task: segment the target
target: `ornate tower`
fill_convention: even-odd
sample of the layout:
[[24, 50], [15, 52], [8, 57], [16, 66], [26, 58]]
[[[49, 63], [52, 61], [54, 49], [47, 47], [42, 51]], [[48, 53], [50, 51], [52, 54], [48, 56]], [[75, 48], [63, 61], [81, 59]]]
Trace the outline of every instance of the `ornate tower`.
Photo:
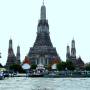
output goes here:
[[14, 55], [12, 44], [12, 40], [10, 38], [9, 43], [8, 55], [6, 65], [7, 69], [8, 67], [9, 69], [10, 65], [15, 64], [16, 60], [15, 53]]
[[20, 59], [20, 46], [17, 46], [17, 50], [16, 59], [16, 64], [21, 64]]
[[37, 30], [37, 35], [36, 40], [32, 48], [30, 48], [29, 52], [27, 56], [28, 56], [31, 62], [31, 64], [40, 64], [40, 63], [44, 65], [46, 65], [52, 62], [53, 59], [61, 60], [60, 59], [56, 51], [56, 50], [55, 46], [54, 48], [51, 42], [49, 34], [50, 34], [49, 31], [49, 27], [48, 20], [46, 18], [46, 8], [44, 4], [44, 1], [43, 4], [41, 7], [40, 19], [38, 23]]
[[70, 48], [71, 47], [67, 46], [67, 51], [66, 56], [66, 60], [69, 60], [70, 58]]
[[71, 45], [71, 57], [72, 59], [76, 59], [76, 51], [75, 44], [75, 40], [73, 38]]

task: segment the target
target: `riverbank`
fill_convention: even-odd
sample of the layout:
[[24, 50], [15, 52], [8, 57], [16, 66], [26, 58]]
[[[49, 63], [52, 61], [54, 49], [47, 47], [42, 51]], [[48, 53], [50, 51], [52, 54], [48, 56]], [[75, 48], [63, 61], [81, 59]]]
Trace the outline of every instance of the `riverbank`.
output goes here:
[[90, 71], [49, 71], [51, 72], [37, 73], [28, 73], [24, 74], [26, 73], [18, 74], [20, 73], [10, 76], [11, 77], [36, 77], [34, 78], [38, 77], [49, 78], [66, 78], [70, 77], [75, 78], [83, 78], [84, 76], [84, 78], [88, 77], [89, 79], [90, 75]]
[[35, 78], [39, 77], [48, 78], [88, 78], [86, 77], [90, 78], [90, 71], [47, 71], [49, 72], [44, 72], [40, 73], [42, 72], [37, 73], [33, 72], [35, 73], [32, 72], [32, 73], [27, 72], [29, 73], [20, 73], [22, 74], [18, 73], [11, 73], [13, 74], [6, 72], [8, 73], [3, 73], [3, 75], [1, 75], [1, 79], [3, 77], [31, 77]]

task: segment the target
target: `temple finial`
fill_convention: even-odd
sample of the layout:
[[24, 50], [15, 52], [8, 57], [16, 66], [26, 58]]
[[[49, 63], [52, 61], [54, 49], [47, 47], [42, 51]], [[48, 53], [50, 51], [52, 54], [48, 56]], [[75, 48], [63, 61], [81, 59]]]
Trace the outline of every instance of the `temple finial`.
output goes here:
[[43, 6], [44, 4], [44, 0], [43, 1]]
[[41, 16], [40, 14], [42, 20], [43, 18], [45, 21], [46, 17], [46, 8], [44, 4], [44, 0], [43, 1], [43, 5], [41, 7]]

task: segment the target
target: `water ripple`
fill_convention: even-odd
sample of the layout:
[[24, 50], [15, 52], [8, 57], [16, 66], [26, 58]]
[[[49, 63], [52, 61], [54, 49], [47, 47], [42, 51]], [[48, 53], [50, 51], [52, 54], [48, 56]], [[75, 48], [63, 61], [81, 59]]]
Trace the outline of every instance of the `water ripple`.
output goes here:
[[3, 80], [0, 81], [0, 90], [90, 90], [90, 78], [28, 78], [22, 77], [18, 77], [16, 78], [11, 78]]

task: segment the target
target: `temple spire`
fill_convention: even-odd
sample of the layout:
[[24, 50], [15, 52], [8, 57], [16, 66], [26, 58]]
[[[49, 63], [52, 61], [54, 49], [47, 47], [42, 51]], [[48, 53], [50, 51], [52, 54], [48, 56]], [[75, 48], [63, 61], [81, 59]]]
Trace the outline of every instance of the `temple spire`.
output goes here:
[[9, 44], [9, 48], [12, 48], [12, 39], [10, 37]]
[[16, 64], [20, 64], [21, 63], [20, 60], [20, 46], [18, 44], [17, 49], [16, 60]]
[[66, 56], [66, 60], [69, 60], [70, 58], [70, 48], [68, 44], [67, 46], [67, 51]]
[[46, 18], [46, 8], [44, 4], [44, 0], [43, 1], [43, 5], [41, 7], [41, 20], [47, 19]]
[[71, 43], [71, 55], [72, 57], [76, 57], [76, 53], [75, 42], [74, 37]]
[[43, 1], [43, 6], [44, 4], [44, 0]]

